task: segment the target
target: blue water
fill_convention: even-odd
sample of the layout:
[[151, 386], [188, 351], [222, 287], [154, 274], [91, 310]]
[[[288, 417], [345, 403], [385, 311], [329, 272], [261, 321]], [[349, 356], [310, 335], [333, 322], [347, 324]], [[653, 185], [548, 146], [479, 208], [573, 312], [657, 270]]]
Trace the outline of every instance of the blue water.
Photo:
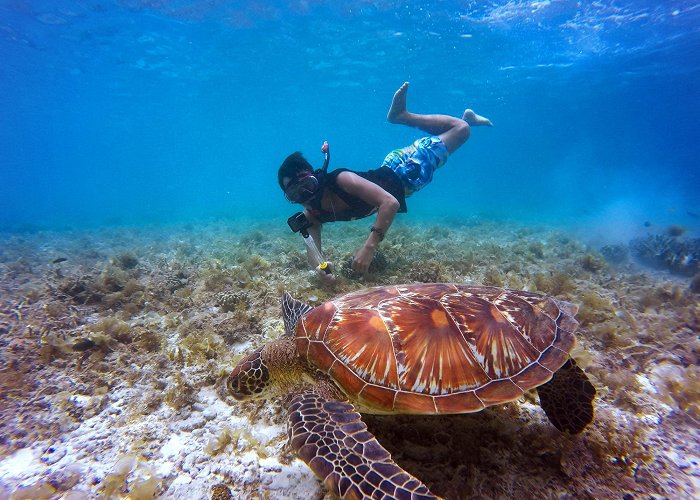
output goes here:
[[552, 1], [267, 1], [35, 1], [1, 0], [0, 5], [0, 169], [0, 227], [71, 227], [174, 222], [257, 216], [283, 220], [296, 209], [283, 198], [276, 181], [276, 169], [287, 154], [299, 149], [318, 166], [323, 161], [318, 147], [328, 139], [333, 153], [331, 167], [376, 168], [387, 152], [420, 137], [419, 131], [387, 123], [385, 117], [392, 94], [403, 81], [410, 81], [409, 110], [460, 115], [469, 106], [494, 121], [493, 129], [473, 129], [471, 138], [436, 175], [433, 184], [410, 199], [405, 221], [429, 216], [498, 218], [579, 226], [601, 225], [613, 234], [644, 224], [680, 224], [696, 232], [700, 221], [700, 143], [697, 124], [700, 111], [700, 2], [607, 0], [592, 2]]

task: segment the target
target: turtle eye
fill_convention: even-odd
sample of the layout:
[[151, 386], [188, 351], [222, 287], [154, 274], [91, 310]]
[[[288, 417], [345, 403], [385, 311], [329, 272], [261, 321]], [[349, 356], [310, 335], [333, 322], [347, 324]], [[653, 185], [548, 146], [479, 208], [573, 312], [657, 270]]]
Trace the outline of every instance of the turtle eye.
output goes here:
[[261, 396], [269, 384], [269, 371], [262, 358], [262, 348], [243, 359], [234, 369], [228, 378], [227, 385], [231, 394], [235, 399], [240, 400], [254, 399]]

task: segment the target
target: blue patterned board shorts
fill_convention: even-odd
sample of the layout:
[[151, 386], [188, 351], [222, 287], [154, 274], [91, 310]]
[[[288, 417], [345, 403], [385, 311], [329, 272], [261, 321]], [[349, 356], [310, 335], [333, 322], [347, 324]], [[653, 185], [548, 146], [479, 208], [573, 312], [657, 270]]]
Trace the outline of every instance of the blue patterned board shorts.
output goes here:
[[446, 163], [449, 153], [446, 147], [440, 138], [436, 136], [428, 136], [417, 140], [409, 146], [390, 152], [385, 158], [382, 166], [386, 166], [390, 168], [396, 173], [403, 183], [406, 197], [418, 191], [431, 182], [435, 170], [441, 167]]

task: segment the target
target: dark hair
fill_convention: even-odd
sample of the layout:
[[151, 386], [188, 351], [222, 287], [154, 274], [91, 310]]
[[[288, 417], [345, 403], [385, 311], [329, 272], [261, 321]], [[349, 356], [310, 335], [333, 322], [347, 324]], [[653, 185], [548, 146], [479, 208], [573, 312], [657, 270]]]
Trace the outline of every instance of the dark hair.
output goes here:
[[303, 156], [301, 152], [295, 152], [288, 156], [281, 165], [278, 171], [278, 181], [281, 189], [284, 190], [285, 187], [282, 180], [286, 177], [294, 179], [300, 171], [309, 171], [313, 172], [314, 170], [312, 166]]

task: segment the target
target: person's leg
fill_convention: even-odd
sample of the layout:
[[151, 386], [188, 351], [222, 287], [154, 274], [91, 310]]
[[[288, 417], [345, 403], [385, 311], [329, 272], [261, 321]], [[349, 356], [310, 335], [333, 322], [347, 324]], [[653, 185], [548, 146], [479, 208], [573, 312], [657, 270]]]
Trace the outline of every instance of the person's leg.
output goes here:
[[470, 108], [465, 111], [462, 119], [446, 115], [436, 114], [427, 115], [411, 113], [407, 109], [406, 101], [408, 86], [408, 81], [395, 92], [387, 118], [390, 123], [401, 124], [417, 128], [429, 134], [439, 136], [450, 154], [466, 142], [470, 134], [470, 126], [486, 125], [491, 127], [491, 122], [487, 119], [476, 114]]

